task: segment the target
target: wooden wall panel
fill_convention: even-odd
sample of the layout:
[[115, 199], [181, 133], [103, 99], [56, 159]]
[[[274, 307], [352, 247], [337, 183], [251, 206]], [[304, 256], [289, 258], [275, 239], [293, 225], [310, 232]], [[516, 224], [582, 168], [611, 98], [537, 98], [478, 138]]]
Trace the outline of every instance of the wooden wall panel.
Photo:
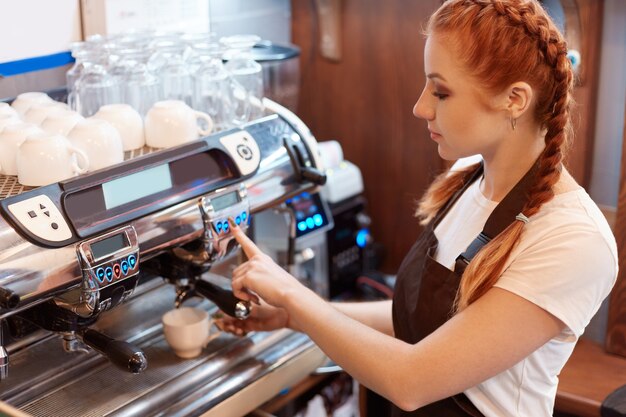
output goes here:
[[439, 4], [439, 0], [410, 1], [402, 0], [346, 0], [342, 2], [341, 30], [342, 56], [340, 62], [332, 62], [320, 56], [317, 18], [314, 1], [294, 0], [292, 4], [293, 24], [293, 42], [301, 47], [301, 87], [298, 113], [319, 141], [335, 139], [341, 142], [346, 159], [352, 161], [362, 170], [370, 214], [373, 220], [372, 231], [374, 238], [385, 246], [387, 254], [383, 269], [393, 274], [421, 229], [413, 215], [416, 199], [420, 197], [436, 173], [441, 172], [443, 165], [429, 136], [425, 122], [412, 116], [412, 107], [418, 98], [425, 81], [423, 66], [423, 49], [425, 40], [421, 34], [422, 25]]
[[[429, 15], [441, 4], [441, 0], [337, 0], [341, 5], [341, 37], [343, 56], [337, 63], [321, 57], [316, 4], [314, 0], [292, 0], [292, 39], [301, 49], [301, 86], [298, 113], [320, 141], [335, 139], [341, 142], [346, 158], [361, 168], [373, 223], [372, 230], [375, 239], [386, 247], [387, 255], [383, 268], [386, 272], [395, 273], [404, 255], [421, 230], [412, 215], [417, 201], [433, 178], [445, 166], [427, 132], [426, 123], [412, 116], [412, 108], [424, 85], [423, 58], [424, 39], [420, 32]], [[585, 61], [584, 81], [575, 88], [576, 107], [573, 112], [575, 139], [566, 164], [580, 184], [588, 187], [590, 180], [598, 80], [599, 44], [601, 36], [602, 1], [593, 0], [574, 0], [579, 7], [582, 36], [581, 52]]]

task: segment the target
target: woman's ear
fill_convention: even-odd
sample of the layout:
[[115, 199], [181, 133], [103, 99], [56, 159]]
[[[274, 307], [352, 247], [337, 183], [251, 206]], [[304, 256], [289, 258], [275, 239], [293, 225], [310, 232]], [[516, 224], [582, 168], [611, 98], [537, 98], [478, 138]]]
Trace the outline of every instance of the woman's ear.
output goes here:
[[506, 107], [510, 117], [513, 119], [517, 119], [525, 113], [530, 107], [533, 96], [533, 89], [527, 82], [515, 82], [508, 87], [506, 91], [507, 96], [506, 99]]

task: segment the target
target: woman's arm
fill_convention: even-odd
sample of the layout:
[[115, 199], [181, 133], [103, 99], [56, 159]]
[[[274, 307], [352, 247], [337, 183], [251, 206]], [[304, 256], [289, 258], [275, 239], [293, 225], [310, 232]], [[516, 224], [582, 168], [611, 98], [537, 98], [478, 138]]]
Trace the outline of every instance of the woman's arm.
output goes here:
[[233, 274], [233, 290], [239, 298], [252, 300], [256, 294], [269, 304], [286, 310], [294, 327], [306, 332], [329, 357], [360, 382], [393, 402], [402, 409], [410, 410], [463, 391], [511, 367], [558, 334], [564, 327], [563, 323], [545, 310], [525, 299], [503, 289], [493, 288], [485, 295], [446, 323], [418, 344], [412, 345], [375, 330], [349, 317], [305, 287], [260, 251], [235, 225], [232, 231], [250, 260], [236, 268]]
[[392, 300], [385, 300], [383, 301], [361, 302], [332, 302], [331, 305], [336, 309], [347, 316], [362, 323], [367, 326], [390, 336], [394, 335], [392, 319]]

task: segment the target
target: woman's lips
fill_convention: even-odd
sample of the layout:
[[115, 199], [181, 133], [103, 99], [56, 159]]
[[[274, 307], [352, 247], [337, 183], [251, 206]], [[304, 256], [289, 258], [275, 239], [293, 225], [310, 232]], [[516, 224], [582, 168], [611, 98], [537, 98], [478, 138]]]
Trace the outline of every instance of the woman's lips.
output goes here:
[[429, 130], [431, 139], [435, 140], [442, 137], [441, 136], [441, 135], [435, 132]]

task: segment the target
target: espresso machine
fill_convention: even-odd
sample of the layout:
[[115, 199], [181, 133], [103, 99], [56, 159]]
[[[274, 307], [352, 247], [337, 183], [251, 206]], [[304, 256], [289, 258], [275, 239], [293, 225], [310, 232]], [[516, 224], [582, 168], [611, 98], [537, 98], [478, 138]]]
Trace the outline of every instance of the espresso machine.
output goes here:
[[[147, 148], [127, 154], [124, 163], [47, 186], [31, 188], [17, 184], [14, 177], [0, 177], [0, 401], [34, 416], [238, 416], [248, 413], [325, 362], [325, 356], [306, 335], [286, 330], [252, 333], [244, 337], [218, 333], [205, 348], [200, 357], [184, 360], [176, 357], [164, 341], [160, 319], [165, 312], [184, 303], [246, 319], [253, 307], [234, 297], [228, 280], [232, 271], [244, 258], [229, 230], [227, 218], [232, 217], [245, 231], [261, 211], [284, 210], [304, 195], [314, 195], [325, 180], [314, 137], [305, 124], [286, 108], [265, 99], [266, 115], [246, 125], [173, 148], [158, 151]], [[325, 218], [323, 228], [333, 219]], [[288, 232], [282, 238], [290, 243]]]

